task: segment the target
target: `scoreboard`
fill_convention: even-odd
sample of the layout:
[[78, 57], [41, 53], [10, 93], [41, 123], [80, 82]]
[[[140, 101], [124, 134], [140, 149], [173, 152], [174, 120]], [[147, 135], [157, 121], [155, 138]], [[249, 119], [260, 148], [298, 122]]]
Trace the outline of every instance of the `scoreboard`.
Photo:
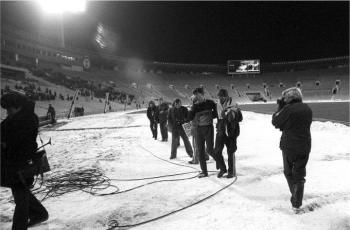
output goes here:
[[252, 60], [228, 60], [227, 64], [228, 74], [232, 75], [233, 74], [259, 74], [260, 72], [260, 61], [259, 59], [256, 59]]

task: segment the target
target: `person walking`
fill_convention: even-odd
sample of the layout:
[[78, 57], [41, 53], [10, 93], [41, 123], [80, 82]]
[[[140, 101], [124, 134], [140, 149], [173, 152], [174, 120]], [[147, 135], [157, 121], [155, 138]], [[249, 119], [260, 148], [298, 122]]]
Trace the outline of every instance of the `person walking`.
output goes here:
[[48, 212], [40, 202], [35, 197], [30, 190], [34, 180], [33, 175], [23, 175], [21, 171], [28, 167], [33, 155], [36, 151], [38, 146], [36, 141], [38, 133], [38, 118], [34, 111], [35, 104], [24, 95], [13, 93], [2, 95], [1, 102], [1, 107], [7, 110], [7, 117], [1, 123], [1, 186], [10, 188], [14, 198], [15, 206], [12, 229], [15, 230], [25, 230], [29, 227], [48, 219]]

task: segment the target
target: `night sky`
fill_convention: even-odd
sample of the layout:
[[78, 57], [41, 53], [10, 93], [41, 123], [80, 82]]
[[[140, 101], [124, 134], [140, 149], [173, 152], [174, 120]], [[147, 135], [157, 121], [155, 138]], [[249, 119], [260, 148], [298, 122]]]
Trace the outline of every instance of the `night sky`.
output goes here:
[[[191, 63], [225, 64], [228, 59], [260, 59], [264, 62], [283, 61], [340, 56], [349, 55], [349, 2], [314, 2], [196, 2], [97, 2], [88, 2], [86, 13], [79, 15], [64, 15], [64, 22], [66, 43], [76, 47], [99, 50], [93, 40], [96, 29], [98, 23], [103, 23], [112, 33], [117, 48], [109, 51], [117, 56], [135, 57], [155, 61]], [[34, 3], [28, 2], [1, 2], [1, 23], [15, 26], [32, 32], [57, 30], [57, 17], [44, 15]]]

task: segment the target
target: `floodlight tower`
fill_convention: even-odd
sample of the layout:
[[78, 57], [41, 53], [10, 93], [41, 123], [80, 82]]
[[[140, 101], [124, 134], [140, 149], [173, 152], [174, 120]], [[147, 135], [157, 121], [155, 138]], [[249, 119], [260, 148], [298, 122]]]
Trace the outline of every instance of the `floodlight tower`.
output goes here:
[[60, 27], [60, 39], [62, 48], [65, 48], [64, 25], [63, 20], [63, 14], [66, 13], [81, 13], [85, 11], [86, 5], [86, 0], [36, 0], [36, 1], [42, 9], [44, 13], [58, 15], [59, 19]]

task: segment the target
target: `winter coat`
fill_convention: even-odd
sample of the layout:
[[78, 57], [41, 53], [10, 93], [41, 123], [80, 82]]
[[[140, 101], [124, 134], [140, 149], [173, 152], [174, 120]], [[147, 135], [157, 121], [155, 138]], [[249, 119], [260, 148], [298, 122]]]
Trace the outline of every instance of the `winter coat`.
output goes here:
[[162, 103], [159, 107], [159, 113], [158, 117], [159, 119], [159, 123], [163, 123], [167, 122], [167, 118], [168, 114], [169, 106], [167, 103]]
[[55, 118], [56, 113], [55, 115], [55, 110], [51, 105], [48, 109], [47, 115], [48, 117], [50, 113], [51, 118]]
[[290, 150], [293, 152], [303, 154], [308, 154], [311, 149], [311, 137], [310, 128], [312, 121], [312, 111], [308, 105], [301, 102], [297, 102], [288, 104], [279, 111], [273, 114], [272, 123], [274, 126], [282, 131], [282, 134], [280, 142], [280, 146], [281, 150]]
[[12, 187], [17, 185], [21, 183], [18, 176], [18, 171], [23, 169], [28, 163], [34, 153], [35, 153], [38, 146], [36, 140], [38, 133], [38, 118], [34, 111], [22, 108], [20, 111], [12, 116], [7, 118], [1, 122], [1, 186]]
[[149, 107], [148, 106], [147, 112], [147, 116], [151, 123], [152, 122], [158, 123], [158, 109], [155, 105], [153, 108]]
[[239, 136], [240, 132], [240, 128], [239, 124], [243, 119], [242, 113], [241, 112], [239, 108], [235, 109], [234, 110], [235, 104], [232, 99], [233, 98], [229, 98], [223, 105], [219, 102], [217, 103], [218, 121], [216, 126], [217, 134], [217, 135], [222, 136], [227, 136], [235, 139]]
[[189, 120], [191, 120], [192, 121], [197, 115], [198, 117], [198, 126], [208, 126], [213, 124], [213, 119], [217, 117], [217, 109], [216, 104], [214, 101], [210, 100], [206, 100], [204, 101], [193, 105], [191, 110], [189, 112]]
[[168, 114], [168, 124], [172, 130], [175, 128], [181, 127], [181, 125], [187, 122], [188, 122], [188, 110], [186, 107], [182, 106], [178, 109], [174, 107], [170, 108]]

